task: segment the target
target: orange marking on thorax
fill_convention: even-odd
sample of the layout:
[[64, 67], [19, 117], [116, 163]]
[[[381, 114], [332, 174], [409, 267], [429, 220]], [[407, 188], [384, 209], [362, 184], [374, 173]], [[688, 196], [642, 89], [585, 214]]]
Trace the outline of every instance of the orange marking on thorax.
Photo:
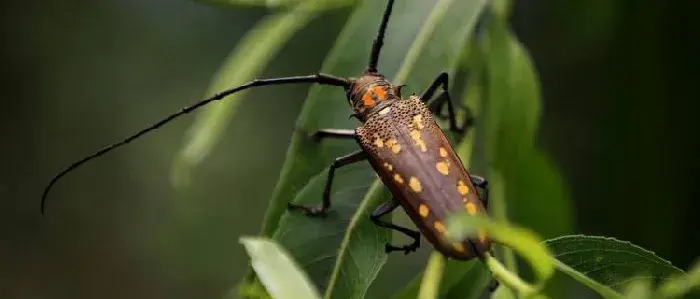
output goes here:
[[363, 95], [362, 100], [365, 107], [372, 107], [375, 105], [375, 101], [373, 99], [371, 95], [371, 92], [368, 92]]
[[367, 92], [363, 95], [362, 100], [365, 107], [372, 107], [376, 105], [375, 97], [377, 101], [382, 101], [387, 99], [387, 91], [385, 86], [371, 85], [367, 90]]
[[375, 86], [371, 88], [371, 91], [375, 93], [379, 101], [385, 100], [387, 97], [387, 92], [384, 86]]

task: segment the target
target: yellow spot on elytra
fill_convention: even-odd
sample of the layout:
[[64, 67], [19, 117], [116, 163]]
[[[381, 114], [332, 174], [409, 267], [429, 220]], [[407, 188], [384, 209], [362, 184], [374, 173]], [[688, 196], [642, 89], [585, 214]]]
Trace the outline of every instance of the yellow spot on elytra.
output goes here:
[[466, 195], [469, 191], [469, 187], [465, 185], [463, 181], [461, 180], [458, 181], [458, 187], [457, 185], [458, 192], [462, 195]]
[[415, 140], [422, 140], [422, 138], [420, 132], [417, 130], [412, 130], [410, 133], [412, 138]]
[[479, 230], [478, 233], [478, 238], [480, 242], [485, 243], [486, 241], [486, 235], [484, 231], [483, 230]]
[[386, 144], [391, 150], [394, 154], [398, 154], [400, 152], [401, 148], [400, 144], [398, 144], [397, 140], [392, 138], [388, 140], [387, 140]]
[[465, 252], [465, 250], [463, 244], [455, 242], [456, 243], [452, 243], [453, 246], [456, 251], [461, 252]]
[[393, 170], [393, 166], [390, 164], [386, 162], [384, 162], [383, 166], [384, 164], [384, 166], [388, 171], [392, 171]]
[[419, 129], [423, 129], [424, 127], [423, 122], [422, 115], [418, 114], [413, 117], [413, 122], [415, 126]]
[[374, 143], [378, 148], [382, 148], [384, 145], [384, 143], [381, 138], [377, 137]]
[[445, 157], [447, 157], [448, 153], [446, 149], [444, 147], [440, 147], [439, 150], [440, 156], [444, 158]]
[[389, 113], [391, 109], [390, 107], [387, 107], [383, 109], [378, 112], [380, 115], [384, 115]]
[[434, 228], [440, 233], [444, 233], [445, 231], [445, 226], [439, 221], [435, 221], [434, 224]]
[[429, 213], [429, 209], [426, 205], [422, 204], [420, 204], [419, 207], [419, 214], [423, 217], [427, 217]]
[[403, 178], [398, 174], [394, 174], [394, 176], [393, 177], [396, 182], [400, 184], [403, 184], [404, 182]]
[[469, 203], [466, 203], [465, 207], [470, 215], [475, 215], [477, 213], [477, 209], [475, 205], [471, 202], [467, 202]]
[[448, 165], [446, 162], [438, 162], [437, 164], [436, 162], [436, 167], [439, 172], [444, 175], [448, 175], [449, 174], [449, 170]]
[[415, 192], [420, 192], [422, 191], [422, 187], [420, 182], [417, 178], [413, 177], [412, 176], [409, 180], [409, 185], [411, 189]]
[[426, 145], [422, 138], [420, 131], [416, 130], [412, 130], [410, 133], [410, 134], [412, 138], [423, 153], [427, 151], [427, 149]]

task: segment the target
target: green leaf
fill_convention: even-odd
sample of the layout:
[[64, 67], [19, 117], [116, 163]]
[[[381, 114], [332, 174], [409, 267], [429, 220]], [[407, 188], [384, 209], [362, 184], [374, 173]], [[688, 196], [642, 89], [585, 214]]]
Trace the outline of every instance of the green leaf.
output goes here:
[[271, 240], [264, 238], [241, 237], [240, 242], [244, 245], [246, 250], [252, 261], [252, 266], [261, 282], [265, 287], [268, 293], [275, 299], [320, 298], [319, 293], [311, 283], [303, 271], [299, 269], [294, 261], [283, 248]]
[[[324, 298], [346, 298], [350, 297], [363, 298], [382, 267], [386, 261], [386, 254], [382, 249], [390, 239], [389, 232], [378, 227], [367, 220], [372, 210], [377, 207], [380, 202], [391, 200], [386, 194], [380, 194], [382, 185], [374, 183], [352, 217], [337, 253], [337, 258], [330, 278], [328, 282]], [[366, 239], [374, 235], [375, 239]]]
[[[572, 210], [568, 191], [555, 164], [551, 162], [547, 156], [535, 147], [541, 110], [541, 94], [536, 70], [527, 51], [505, 24], [495, 22], [490, 26], [486, 42], [487, 50], [487, 67], [489, 91], [486, 126], [487, 157], [491, 165], [502, 174], [506, 182], [506, 198], [508, 215], [510, 219], [534, 230], [548, 238], [565, 234], [571, 232], [571, 218]], [[543, 210], [556, 211], [545, 217], [541, 217]], [[496, 201], [493, 205], [505, 205]]]
[[[206, 94], [210, 95], [233, 86], [244, 84], [260, 74], [266, 65], [279, 51], [295, 32], [302, 28], [322, 11], [341, 3], [347, 4], [352, 2], [347, 0], [337, 1], [326, 0], [317, 2], [306, 1], [296, 6], [290, 11], [266, 17], [261, 21], [240, 41], [238, 45], [224, 62], [215, 76]], [[184, 146], [176, 156], [171, 174], [171, 180], [175, 186], [187, 185], [191, 169], [201, 162], [218, 142], [229, 121], [246, 93], [245, 91], [230, 96], [224, 100], [210, 104], [198, 113], [195, 121], [187, 133]]]
[[[648, 278], [658, 281], [666, 280], [671, 276], [685, 273], [666, 260], [659, 257], [652, 252], [630, 243], [612, 238], [580, 235], [574, 235], [555, 238], [544, 242], [554, 254], [555, 266], [561, 271], [608, 298], [620, 298], [621, 295], [612, 290], [634, 280]], [[645, 273], [644, 277], [639, 275]]]

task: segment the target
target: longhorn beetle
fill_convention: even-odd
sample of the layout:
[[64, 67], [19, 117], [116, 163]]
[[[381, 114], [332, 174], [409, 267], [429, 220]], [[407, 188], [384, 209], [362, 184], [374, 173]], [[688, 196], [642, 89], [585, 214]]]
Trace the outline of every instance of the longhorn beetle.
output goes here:
[[[480, 177], [469, 174], [433, 116], [444, 118], [440, 113], [445, 102], [448, 108], [449, 130], [464, 134], [470, 123], [470, 117], [459, 127], [457, 123], [454, 108], [448, 92], [448, 73], [441, 73], [420, 97], [414, 95], [404, 100], [401, 95], [401, 86], [392, 85], [377, 69], [379, 56], [394, 0], [388, 0], [377, 35], [373, 42], [369, 64], [359, 78], [343, 78], [325, 74], [261, 79], [254, 80], [246, 84], [225, 90], [168, 116], [118, 143], [113, 144], [75, 162], [54, 177], [43, 192], [41, 210], [43, 214], [49, 189], [63, 176], [88, 161], [126, 144], [182, 115], [189, 113], [211, 102], [220, 100], [231, 94], [253, 87], [297, 83], [311, 83], [344, 87], [348, 101], [354, 111], [353, 115], [363, 124], [354, 130], [342, 129], [320, 129], [310, 135], [317, 141], [327, 138], [355, 139], [361, 149], [334, 160], [329, 170], [321, 204], [317, 206], [307, 206], [288, 203], [288, 209], [301, 211], [310, 216], [321, 215], [331, 207], [330, 193], [335, 171], [339, 168], [354, 163], [367, 160], [393, 195], [393, 199], [380, 205], [369, 217], [378, 226], [399, 231], [413, 239], [412, 243], [400, 246], [386, 244], [386, 252], [401, 251], [408, 253], [416, 250], [420, 244], [420, 232], [382, 221], [381, 217], [401, 205], [426, 238], [445, 256], [461, 260], [467, 260], [477, 257], [490, 250], [491, 242], [482, 232], [476, 238], [457, 243], [448, 243], [440, 236], [445, 232], [444, 219], [455, 212], [466, 211], [471, 214], [485, 214], [488, 207], [488, 190], [487, 181]], [[439, 87], [441, 94], [432, 99]], [[475, 187], [482, 188], [482, 193], [478, 192]]]

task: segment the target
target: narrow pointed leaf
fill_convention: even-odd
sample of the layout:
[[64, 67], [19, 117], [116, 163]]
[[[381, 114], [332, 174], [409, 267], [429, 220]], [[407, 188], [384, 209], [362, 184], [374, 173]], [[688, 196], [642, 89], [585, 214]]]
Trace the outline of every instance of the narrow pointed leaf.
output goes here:
[[494, 199], [493, 206], [506, 206], [508, 216], [511, 220], [536, 231], [546, 238], [562, 235], [570, 232], [572, 224], [572, 209], [567, 188], [557, 167], [537, 145], [542, 99], [537, 71], [528, 52], [509, 28], [503, 19], [495, 18], [488, 28], [486, 40], [488, 83], [488, 103], [486, 119], [486, 152], [491, 166], [505, 178], [505, 203]]
[[321, 299], [319, 294], [306, 275], [289, 255], [286, 250], [273, 241], [265, 238], [243, 237], [239, 240], [244, 246], [252, 261], [252, 266], [268, 293], [275, 299], [296, 299], [298, 298]]

